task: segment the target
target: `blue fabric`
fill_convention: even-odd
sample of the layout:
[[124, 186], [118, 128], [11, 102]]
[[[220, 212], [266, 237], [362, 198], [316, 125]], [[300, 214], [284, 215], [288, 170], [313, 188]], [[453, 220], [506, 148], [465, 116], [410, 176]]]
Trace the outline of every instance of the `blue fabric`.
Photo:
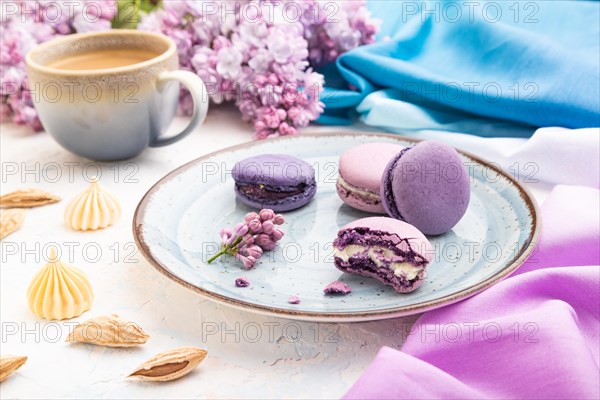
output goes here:
[[[365, 123], [395, 131], [434, 129], [469, 133], [485, 136], [529, 137], [537, 127], [557, 126], [579, 128], [600, 126], [600, 3], [596, 1], [522, 1], [473, 2], [451, 1], [429, 2], [388, 0], [367, 2], [372, 14], [383, 21], [378, 43], [358, 48], [339, 57], [335, 66], [324, 70], [327, 86], [322, 98], [327, 107], [319, 122], [337, 124], [352, 121], [357, 112]], [[348, 84], [357, 89], [349, 91]]]

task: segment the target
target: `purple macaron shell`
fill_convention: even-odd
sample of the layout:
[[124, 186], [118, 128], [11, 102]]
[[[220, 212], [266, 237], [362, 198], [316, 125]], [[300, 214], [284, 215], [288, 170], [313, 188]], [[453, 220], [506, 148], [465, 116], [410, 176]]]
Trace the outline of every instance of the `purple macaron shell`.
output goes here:
[[[277, 212], [294, 210], [307, 204], [314, 197], [316, 190], [315, 172], [313, 167], [305, 161], [292, 156], [280, 154], [265, 154], [247, 158], [235, 164], [232, 173], [233, 178], [236, 184], [235, 191], [237, 198], [245, 204], [256, 209], [269, 208]], [[254, 191], [239, 189], [243, 187], [256, 188], [260, 185], [263, 189]]]
[[336, 280], [327, 285], [322, 291], [326, 294], [337, 294], [346, 295], [352, 292], [351, 288], [346, 284], [340, 281]]
[[[381, 179], [389, 160], [395, 156], [404, 147], [396, 144], [383, 142], [373, 142], [356, 146], [344, 152], [340, 158], [339, 165], [339, 175], [346, 183], [346, 187], [342, 186], [339, 181], [336, 186], [338, 195], [345, 204], [357, 209], [373, 213], [385, 214], [385, 210], [381, 203], [379, 195]], [[362, 192], [369, 192], [370, 196], [364, 196]]]
[[424, 233], [430, 235], [439, 235], [451, 230], [465, 214], [470, 200], [470, 185], [468, 173], [457, 151], [449, 145], [434, 141], [424, 141], [402, 151], [388, 163], [381, 184], [381, 191], [382, 203], [389, 216], [408, 222]]
[[[364, 246], [367, 250], [349, 257], [346, 261], [338, 256], [334, 256], [334, 265], [343, 272], [374, 278], [385, 284], [393, 287], [397, 292], [404, 293], [411, 292], [421, 285], [426, 275], [426, 267], [433, 257], [434, 250], [431, 244], [423, 234], [413, 226], [399, 220], [385, 217], [372, 217], [358, 220], [343, 227], [339, 232], [333, 243], [335, 250], [342, 250], [346, 247], [352, 245]], [[408, 263], [420, 269], [416, 277], [410, 279], [404, 273], [397, 276], [387, 264], [392, 262]], [[379, 260], [384, 266], [376, 265], [368, 251], [374, 246], [389, 249], [394, 254], [391, 258], [380, 253]]]

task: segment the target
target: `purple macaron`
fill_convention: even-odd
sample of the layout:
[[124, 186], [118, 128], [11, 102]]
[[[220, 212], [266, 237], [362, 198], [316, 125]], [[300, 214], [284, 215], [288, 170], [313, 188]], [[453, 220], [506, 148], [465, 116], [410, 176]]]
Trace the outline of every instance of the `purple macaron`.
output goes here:
[[386, 212], [381, 202], [380, 193], [380, 188], [382, 176], [389, 161], [402, 150], [403, 146], [391, 143], [379, 142], [372, 142], [359, 145], [351, 148], [342, 154], [339, 163], [339, 176], [336, 185], [337, 193], [344, 203], [354, 208], [372, 213], [385, 214]]
[[426, 268], [433, 257], [433, 247], [424, 235], [412, 225], [399, 220], [386, 217], [371, 217], [355, 221], [343, 227], [339, 232], [333, 243], [334, 249], [334, 265], [343, 272], [374, 278], [402, 293], [411, 292], [421, 285], [426, 276]]
[[404, 149], [391, 160], [387, 166], [381, 182], [381, 193], [382, 203], [389, 216], [408, 222], [426, 235], [439, 235], [452, 229], [465, 214], [470, 200], [470, 185], [468, 173], [457, 151], [449, 145], [434, 141], [423, 141], [412, 147]]
[[313, 167], [306, 162], [293, 156], [278, 154], [265, 154], [247, 158], [235, 164], [232, 173], [235, 184], [235, 192], [238, 199], [245, 204], [256, 209], [269, 208], [276, 212], [288, 211], [296, 209], [305, 205], [315, 196], [316, 190], [315, 171]]

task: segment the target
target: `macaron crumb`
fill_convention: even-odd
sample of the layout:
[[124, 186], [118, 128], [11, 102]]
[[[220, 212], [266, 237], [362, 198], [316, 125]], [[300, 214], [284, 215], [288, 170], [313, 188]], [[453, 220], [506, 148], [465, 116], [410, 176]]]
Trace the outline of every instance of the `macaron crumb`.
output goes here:
[[299, 304], [301, 301], [299, 297], [294, 295], [290, 295], [292, 296], [289, 296], [288, 301], [289, 304]]
[[346, 295], [350, 293], [351, 293], [351, 288], [346, 284], [340, 281], [334, 281], [327, 285], [323, 290], [325, 294], [335, 294]]
[[240, 277], [235, 280], [235, 286], [238, 287], [247, 287], [250, 285], [250, 281], [245, 277]]

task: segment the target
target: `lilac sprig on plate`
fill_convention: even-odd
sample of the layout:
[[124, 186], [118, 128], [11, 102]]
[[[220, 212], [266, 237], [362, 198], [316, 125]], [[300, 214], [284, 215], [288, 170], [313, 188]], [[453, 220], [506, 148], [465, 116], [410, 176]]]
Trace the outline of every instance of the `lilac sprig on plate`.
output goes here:
[[230, 228], [224, 228], [219, 232], [222, 240], [221, 251], [216, 254], [207, 261], [210, 264], [222, 255], [229, 255], [240, 261], [245, 269], [251, 269], [263, 254], [264, 251], [271, 251], [276, 247], [276, 243], [284, 236], [284, 232], [275, 226], [281, 225], [286, 221], [282, 214], [275, 214], [271, 209], [263, 209], [259, 213], [251, 212], [245, 215], [244, 222], [236, 225], [232, 231]]

